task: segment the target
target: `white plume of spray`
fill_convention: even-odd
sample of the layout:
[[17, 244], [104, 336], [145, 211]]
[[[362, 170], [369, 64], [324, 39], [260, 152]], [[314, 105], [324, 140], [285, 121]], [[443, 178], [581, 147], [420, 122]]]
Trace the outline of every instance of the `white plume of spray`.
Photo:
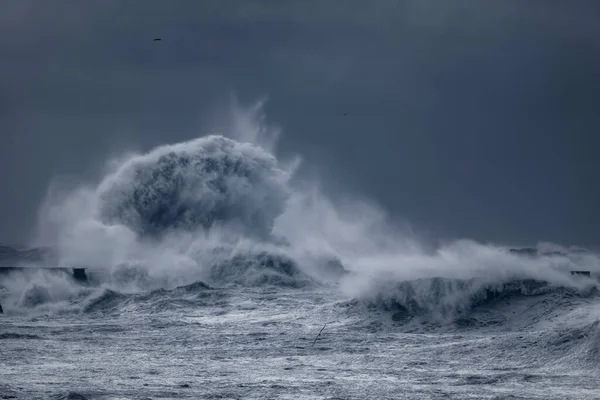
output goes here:
[[[107, 174], [97, 183], [65, 188], [58, 185], [52, 187], [40, 211], [38, 242], [58, 250], [60, 265], [83, 266], [110, 273], [124, 269], [142, 269], [160, 286], [170, 286], [205, 277], [207, 266], [214, 262], [215, 250], [228, 247], [230, 252], [256, 247], [269, 240], [275, 219], [284, 211], [290, 189], [288, 183], [299, 162], [294, 160], [280, 167], [277, 158], [260, 146], [263, 139], [266, 147], [274, 148], [277, 134], [262, 124], [262, 103], [248, 109], [234, 107], [231, 113], [234, 140], [216, 135], [202, 137], [186, 142], [158, 147], [145, 154], [129, 154], [110, 160]], [[245, 142], [244, 138], [257, 144]]]
[[[341, 280], [341, 290], [349, 297], [359, 299], [371, 304], [393, 301], [417, 304], [420, 308], [430, 310], [456, 310], [468, 308], [472, 298], [488, 288], [501, 291], [504, 284], [510, 285], [517, 281], [534, 280], [578, 291], [587, 291], [599, 285], [592, 279], [570, 275], [570, 270], [586, 270], [596, 275], [600, 275], [600, 263], [597, 255], [590, 253], [575, 255], [564, 249], [564, 255], [542, 255], [538, 257], [527, 257], [511, 254], [506, 247], [490, 244], [483, 244], [470, 240], [457, 240], [445, 243], [432, 250], [409, 231], [390, 224], [385, 212], [374, 205], [364, 202], [354, 202], [343, 207], [329, 201], [316, 189], [312, 191], [294, 192], [285, 213], [280, 217], [276, 226], [290, 241], [297, 258], [306, 257], [311, 254], [330, 254], [340, 259], [345, 268], [352, 271]], [[549, 244], [541, 244], [540, 250], [549, 249]], [[457, 281], [470, 282], [464, 285]]]
[[[407, 230], [393, 225], [385, 212], [374, 204], [359, 200], [336, 204], [325, 196], [319, 185], [313, 182], [291, 183], [300, 162], [298, 157], [284, 162], [274, 157], [279, 130], [269, 128], [265, 123], [262, 101], [248, 108], [233, 104], [228, 139], [217, 136], [204, 137], [187, 142], [159, 147], [145, 154], [128, 154], [112, 161], [108, 172], [100, 182], [63, 190], [59, 187], [51, 190], [41, 210], [39, 234], [43, 243], [57, 249], [63, 265], [83, 265], [103, 270], [112, 276], [125, 270], [139, 270], [157, 286], [167, 287], [207, 278], [207, 268], [223, 253], [232, 254], [250, 250], [278, 251], [288, 255], [310, 274], [319, 269], [323, 260], [338, 258], [351, 273], [342, 282], [341, 288], [348, 296], [367, 299], [388, 292], [393, 297], [396, 283], [408, 280], [437, 277], [459, 279], [480, 278], [483, 285], [515, 278], [546, 280], [556, 284], [580, 287], [582, 283], [564, 272], [570, 269], [585, 269], [600, 274], [598, 258], [593, 253], [578, 258], [556, 257], [525, 258], [509, 254], [504, 247], [464, 240], [447, 243], [432, 251]], [[145, 223], [149, 220], [158, 221], [149, 235]], [[163, 204], [155, 200], [162, 195], [174, 201]], [[177, 205], [162, 211], [167, 204]]]

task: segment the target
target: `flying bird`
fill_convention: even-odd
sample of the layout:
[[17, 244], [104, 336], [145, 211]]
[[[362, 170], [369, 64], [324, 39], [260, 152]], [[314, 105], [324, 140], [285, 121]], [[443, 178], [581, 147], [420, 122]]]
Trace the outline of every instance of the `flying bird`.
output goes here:
[[155, 42], [163, 40], [160, 38], [154, 38], [153, 41]]

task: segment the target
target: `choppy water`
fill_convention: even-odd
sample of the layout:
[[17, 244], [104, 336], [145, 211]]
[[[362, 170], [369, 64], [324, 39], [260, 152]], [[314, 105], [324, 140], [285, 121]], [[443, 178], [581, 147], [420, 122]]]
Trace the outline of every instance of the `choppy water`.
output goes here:
[[[468, 325], [456, 320], [440, 323], [394, 321], [392, 312], [344, 298], [335, 286], [294, 289], [276, 287], [211, 289], [199, 283], [182, 288], [127, 295], [104, 289], [92, 301], [81, 299], [62, 304], [59, 312], [23, 315], [9, 307], [2, 319], [0, 338], [0, 392], [4, 398], [29, 399], [48, 398], [128, 399], [212, 398], [229, 399], [303, 398], [312, 399], [402, 399], [470, 398], [487, 399], [597, 399], [600, 394], [600, 300], [596, 297], [559, 297], [554, 293], [537, 296], [517, 296], [484, 306], [469, 315], [483, 323]], [[486, 325], [485, 316], [495, 321]]]
[[[52, 187], [41, 209], [37, 241], [48, 248], [24, 250], [0, 247], [0, 273], [8, 267], [32, 268], [0, 274], [0, 300], [5, 312], [0, 317], [0, 398], [29, 399], [467, 399], [600, 399], [600, 299], [598, 283], [600, 257], [592, 252], [543, 245], [517, 254], [497, 245], [458, 240], [431, 248], [398, 227], [391, 225], [383, 210], [358, 200], [335, 204], [320, 192], [318, 184], [294, 180], [295, 161], [280, 162], [271, 148], [210, 135], [188, 142], [159, 147], [146, 154], [130, 155], [112, 162], [101, 180], [76, 187]], [[263, 128], [254, 121], [238, 121], [237, 137], [259, 142]], [[67, 273], [47, 268], [86, 266], [90, 282], [77, 284]], [[591, 277], [570, 275], [570, 270], [589, 270]]]

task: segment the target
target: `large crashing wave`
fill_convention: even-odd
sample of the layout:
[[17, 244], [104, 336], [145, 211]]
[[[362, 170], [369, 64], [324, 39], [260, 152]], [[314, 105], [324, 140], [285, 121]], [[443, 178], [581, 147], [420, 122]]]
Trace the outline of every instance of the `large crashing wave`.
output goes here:
[[[394, 257], [380, 257], [387, 262], [377, 269], [378, 263], [370, 263], [374, 266], [368, 274], [363, 270], [344, 279], [343, 287], [348, 294], [358, 300], [355, 304], [360, 308], [365, 307], [376, 314], [383, 313], [410, 330], [422, 324], [441, 324], [445, 326], [456, 322], [479, 325], [499, 324], [517, 317], [517, 324], [527, 324], [525, 320], [511, 313], [519, 310], [525, 313], [534, 312], [528, 307], [535, 304], [542, 314], [552, 309], [561, 309], [568, 301], [584, 302], [593, 297], [597, 299], [600, 287], [596, 279], [600, 270], [597, 256], [592, 253], [570, 252], [566, 249], [560, 253], [523, 257], [503, 247], [486, 246], [470, 241], [456, 241], [441, 247], [432, 252], [415, 251], [394, 253]], [[586, 270], [591, 276], [571, 275], [572, 270]], [[533, 320], [538, 317], [528, 314], [528, 319]]]
[[245, 234], [263, 238], [269, 237], [275, 220], [283, 211], [288, 192], [285, 184], [287, 176], [278, 166], [275, 158], [258, 147], [247, 143], [241, 143], [219, 136], [209, 136], [184, 143], [158, 148], [147, 154], [133, 158], [120, 167], [115, 173], [104, 180], [99, 188], [99, 214], [102, 221], [109, 224], [122, 223], [141, 236], [156, 236], [168, 231], [179, 230], [193, 231], [199, 228], [209, 229], [216, 224], [234, 225]]
[[256, 253], [244, 253], [235, 255], [234, 257], [223, 262], [213, 265], [210, 271], [210, 277], [212, 282], [230, 282], [254, 286], [261, 286], [271, 284], [279, 286], [294, 287], [303, 287], [311, 284], [312, 280], [304, 273], [300, 269], [295, 261], [284, 254], [263, 251]]
[[[186, 142], [164, 146], [119, 160], [99, 184], [75, 188], [57, 199], [50, 196], [41, 216], [50, 221], [41, 241], [57, 249], [59, 262], [64, 266], [82, 265], [91, 269], [103, 269], [102, 283], [115, 290], [171, 288], [200, 280], [217, 287], [232, 283], [252, 286], [269, 285], [300, 287], [319, 281], [341, 281], [346, 296], [411, 315], [464, 313], [477, 306], [477, 298], [488, 292], [485, 286], [509, 281], [513, 277], [538, 280], [549, 279], [560, 286], [565, 275], [561, 270], [582, 269], [600, 272], [600, 263], [595, 255], [577, 255], [583, 260], [561, 257], [522, 257], [490, 245], [458, 242], [431, 252], [408, 232], [390, 224], [385, 212], [362, 201], [335, 204], [325, 197], [317, 185], [308, 184], [301, 188], [290, 183], [291, 169], [283, 167], [272, 153], [256, 145], [219, 136], [208, 136]], [[40, 288], [29, 288], [30, 295], [20, 298], [22, 304], [34, 305], [49, 298]], [[475, 276], [485, 278], [484, 283], [467, 280]], [[425, 277], [425, 283], [401, 283]], [[386, 283], [371, 285], [373, 277]], [[430, 279], [442, 275], [443, 280]]]
[[385, 293], [377, 293], [373, 299], [375, 303], [379, 303], [386, 308], [390, 308], [410, 314], [439, 313], [443, 315], [456, 315], [497, 300], [504, 300], [522, 296], [538, 296], [555, 292], [564, 293], [573, 296], [587, 296], [598, 293], [598, 289], [594, 286], [586, 287], [582, 290], [554, 285], [548, 282], [529, 279], [516, 279], [503, 282], [486, 282], [479, 279], [470, 279], [466, 280], [456, 279], [433, 278], [399, 282], [389, 291]]
[[[289, 184], [294, 165], [281, 166], [275, 156], [260, 146], [215, 135], [211, 135], [186, 142], [158, 147], [145, 154], [135, 154], [113, 162], [110, 172], [96, 185], [78, 187], [54, 197], [49, 195], [41, 215], [50, 221], [40, 230], [58, 251], [61, 265], [87, 266], [91, 272], [90, 277], [107, 283], [118, 289], [152, 289], [182, 285], [198, 280], [204, 280], [212, 284], [270, 285], [298, 287], [313, 283], [314, 271], [304, 272], [304, 251], [291, 245], [285, 229], [274, 230], [275, 223], [289, 207], [288, 199], [294, 193]], [[330, 261], [335, 257], [329, 253], [323, 257], [317, 250], [314, 259]]]
[[[524, 300], [537, 298], [547, 309], [558, 308], [565, 299], [573, 299], [600, 298], [600, 291], [597, 283], [590, 280], [575, 282], [571, 285], [561, 285], [534, 279], [521, 279], [516, 278], [497, 281], [479, 278], [463, 279], [433, 278], [413, 280], [384, 285], [381, 290], [360, 298], [367, 306], [390, 312], [393, 320], [407, 322], [417, 318], [422, 322], [445, 323], [454, 322], [464, 325], [490, 324], [502, 323], [504, 306], [514, 313], [517, 309], [513, 303]], [[526, 308], [533, 308], [534, 302], [528, 301]], [[483, 314], [488, 321], [477, 321]]]

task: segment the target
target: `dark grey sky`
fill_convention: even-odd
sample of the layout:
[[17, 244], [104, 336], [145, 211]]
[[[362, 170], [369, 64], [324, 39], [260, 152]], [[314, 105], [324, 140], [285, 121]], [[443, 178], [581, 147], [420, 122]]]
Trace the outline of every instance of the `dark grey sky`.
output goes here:
[[600, 158], [600, 5], [595, 1], [403, 1], [399, 0], [197, 1], [56, 1], [1, 0], [0, 13], [0, 242], [26, 242], [50, 179], [57, 175], [89, 176], [115, 148], [141, 148], [195, 137], [204, 120], [233, 90], [244, 101], [268, 95], [267, 115], [286, 130], [281, 143], [283, 151], [303, 153], [310, 168], [320, 167], [325, 187], [369, 195], [396, 215], [405, 217], [419, 227], [444, 237], [462, 237], [514, 243], [544, 241], [597, 246], [600, 241]]

